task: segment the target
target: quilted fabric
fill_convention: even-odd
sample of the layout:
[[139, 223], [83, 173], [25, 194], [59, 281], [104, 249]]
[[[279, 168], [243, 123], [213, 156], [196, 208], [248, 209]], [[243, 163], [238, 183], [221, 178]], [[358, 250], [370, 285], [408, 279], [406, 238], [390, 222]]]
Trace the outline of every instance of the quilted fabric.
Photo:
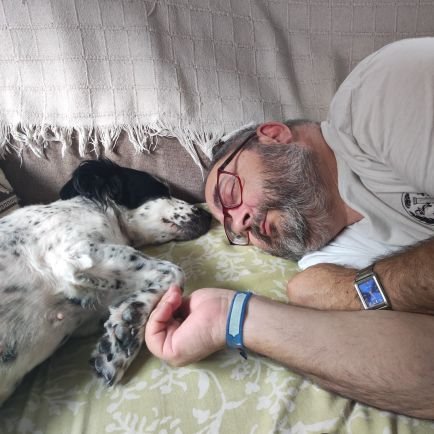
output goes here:
[[113, 145], [123, 127], [137, 149], [152, 149], [154, 143], [149, 140], [155, 132], [177, 136], [199, 163], [192, 143], [199, 143], [208, 154], [216, 138], [248, 122], [273, 118], [279, 120], [295, 117], [309, 117], [316, 120], [324, 119], [331, 99], [339, 84], [361, 59], [387, 43], [403, 38], [432, 35], [434, 31], [434, 6], [430, 0], [367, 0], [319, 0], [307, 2], [298, 0], [45, 0], [3, 0], [0, 10], [0, 149], [9, 147], [7, 140], [10, 135], [31, 147], [40, 156], [47, 141], [58, 140], [68, 147], [73, 129], [80, 138], [80, 150], [82, 154], [100, 139], [108, 148]]

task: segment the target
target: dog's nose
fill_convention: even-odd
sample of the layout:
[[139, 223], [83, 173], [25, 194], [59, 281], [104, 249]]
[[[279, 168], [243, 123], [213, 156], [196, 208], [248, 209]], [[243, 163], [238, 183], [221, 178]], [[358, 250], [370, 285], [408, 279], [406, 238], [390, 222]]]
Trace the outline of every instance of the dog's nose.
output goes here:
[[198, 207], [194, 207], [193, 210], [192, 225], [196, 226], [196, 231], [197, 235], [195, 236], [200, 236], [204, 234], [209, 230], [211, 225], [212, 215], [207, 211], [203, 209]]
[[200, 237], [204, 234], [210, 229], [212, 217], [210, 213], [203, 209], [195, 206], [193, 206], [189, 215], [189, 219], [186, 223], [182, 225], [182, 232], [179, 237], [176, 238], [179, 240], [188, 240]]

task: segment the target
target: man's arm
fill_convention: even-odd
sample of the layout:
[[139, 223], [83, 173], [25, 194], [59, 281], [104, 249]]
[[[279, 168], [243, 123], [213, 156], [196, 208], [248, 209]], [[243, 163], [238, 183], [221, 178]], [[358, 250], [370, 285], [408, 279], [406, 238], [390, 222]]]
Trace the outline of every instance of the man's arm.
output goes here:
[[432, 238], [394, 255], [380, 260], [376, 264], [375, 270], [379, 274], [389, 296], [394, 310], [434, 314], [434, 239]]
[[[378, 260], [375, 266], [375, 271], [378, 275], [392, 306], [393, 310], [434, 314], [434, 239], [430, 239], [385, 258]], [[329, 264], [320, 264], [308, 268], [304, 271], [298, 274], [288, 282], [288, 294], [289, 300], [292, 304], [322, 309], [356, 310], [363, 309], [354, 287], [354, 280], [357, 270]]]
[[284, 305], [259, 297], [251, 298], [244, 326], [244, 341], [247, 348], [281, 362], [293, 370], [307, 376], [326, 389], [375, 407], [416, 417], [434, 419], [434, 316], [388, 311], [350, 312], [323, 311]]
[[[244, 343], [248, 349], [269, 357], [310, 378], [327, 389], [375, 407], [416, 417], [434, 419], [434, 316], [390, 311], [372, 311], [350, 312], [324, 311], [291, 306], [254, 295], [249, 301], [244, 327]], [[226, 318], [234, 291], [212, 288], [200, 289], [184, 300], [179, 289], [171, 287], [151, 315], [146, 328], [146, 342], [149, 349], [154, 355], [176, 366], [182, 366], [202, 359], [225, 346]]]

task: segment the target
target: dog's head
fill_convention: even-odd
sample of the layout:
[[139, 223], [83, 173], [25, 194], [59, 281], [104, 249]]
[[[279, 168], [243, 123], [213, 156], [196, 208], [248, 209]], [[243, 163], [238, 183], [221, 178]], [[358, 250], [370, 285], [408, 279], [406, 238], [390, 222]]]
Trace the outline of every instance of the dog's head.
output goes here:
[[60, 198], [66, 200], [79, 195], [85, 197], [106, 208], [113, 202], [126, 208], [126, 212], [122, 216], [124, 227], [132, 243], [136, 247], [152, 244], [157, 244], [173, 240], [177, 241], [195, 239], [208, 231], [211, 223], [211, 216], [207, 211], [181, 200], [170, 197], [169, 187], [147, 173], [119, 166], [107, 159], [83, 161], [74, 172], [71, 179], [64, 185], [60, 192]]
[[125, 213], [125, 228], [128, 233], [133, 245], [136, 247], [152, 244], [158, 244], [170, 241], [181, 241], [194, 239], [204, 234], [209, 230], [211, 222], [211, 214], [201, 208], [178, 199], [172, 198], [160, 198], [162, 199], [150, 200], [135, 210], [130, 210]]
[[61, 199], [66, 200], [79, 195], [87, 198], [106, 207], [108, 206], [108, 201], [112, 201], [119, 205], [132, 209], [136, 208], [151, 199], [166, 197], [170, 197], [169, 187], [148, 173], [120, 166], [107, 159], [100, 159], [98, 160], [87, 160], [82, 162], [77, 169], [73, 172], [72, 177], [62, 188], [59, 194]]

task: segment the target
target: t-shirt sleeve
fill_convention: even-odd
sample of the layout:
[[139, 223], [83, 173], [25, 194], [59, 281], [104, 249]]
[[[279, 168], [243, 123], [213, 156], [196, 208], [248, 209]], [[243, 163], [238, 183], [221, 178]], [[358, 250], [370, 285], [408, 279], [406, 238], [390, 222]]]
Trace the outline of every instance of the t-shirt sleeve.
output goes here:
[[399, 41], [386, 46], [369, 56], [357, 65], [340, 87], [332, 101], [327, 120], [321, 123], [321, 129], [326, 141], [335, 153], [338, 171], [338, 186], [340, 194], [344, 201], [368, 220], [367, 234], [373, 238], [391, 244], [407, 246], [433, 235], [434, 223], [434, 38], [419, 38]]
[[390, 179], [396, 185], [396, 180], [401, 180], [418, 192], [434, 195], [434, 38], [421, 38], [400, 41], [387, 46], [372, 55], [363, 62], [344, 92], [350, 92], [350, 97], [345, 99], [350, 101], [351, 124], [349, 132], [354, 138], [361, 151], [370, 156], [379, 165], [384, 165], [380, 169], [387, 172], [387, 176], [382, 176], [382, 180]]

